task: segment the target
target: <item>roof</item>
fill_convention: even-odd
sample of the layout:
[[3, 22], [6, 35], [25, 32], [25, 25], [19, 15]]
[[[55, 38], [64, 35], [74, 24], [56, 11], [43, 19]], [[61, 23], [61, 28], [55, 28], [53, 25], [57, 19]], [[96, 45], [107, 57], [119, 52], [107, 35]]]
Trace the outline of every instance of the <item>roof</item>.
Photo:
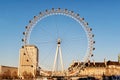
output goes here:
[[[120, 63], [116, 61], [109, 61], [111, 60], [104, 62], [90, 62], [90, 61], [84, 65], [86, 65], [86, 67], [105, 67], [111, 65], [120, 66]], [[73, 67], [80, 66], [84, 63], [82, 62], [75, 62], [69, 67]]]
[[115, 61], [109, 61], [111, 60], [107, 61], [107, 65], [119, 65], [120, 67], [120, 63]]
[[16, 68], [17, 69], [19, 67], [7, 66], [0, 65], [0, 67], [4, 67], [11, 68]]

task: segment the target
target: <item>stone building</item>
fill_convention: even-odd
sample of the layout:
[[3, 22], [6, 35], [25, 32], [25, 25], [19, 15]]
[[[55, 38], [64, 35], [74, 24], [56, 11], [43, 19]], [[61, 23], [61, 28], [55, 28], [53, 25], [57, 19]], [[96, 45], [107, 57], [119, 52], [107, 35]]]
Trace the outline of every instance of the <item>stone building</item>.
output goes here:
[[[102, 79], [103, 76], [108, 76], [119, 75], [120, 77], [120, 63], [115, 61], [105, 61], [103, 62], [90, 62], [86, 63], [86, 67], [80, 71], [81, 72], [77, 75], [83, 77], [84, 77], [88, 76], [93, 77], [100, 79]], [[71, 72], [77, 70], [75, 69], [79, 67], [77, 66], [81, 63], [79, 62], [75, 62], [75, 63], [71, 65], [72, 66], [67, 69]]]
[[16, 78], [18, 74], [18, 68], [16, 67], [4, 66], [1, 65], [0, 68], [0, 78], [4, 77], [5, 78], [14, 78], [15, 77]]
[[25, 45], [27, 46], [23, 46], [20, 50], [19, 64], [18, 70], [18, 74], [22, 79], [23, 76], [30, 75], [34, 77], [35, 77], [37, 71], [38, 63], [38, 52], [39, 52], [38, 48], [34, 45]]

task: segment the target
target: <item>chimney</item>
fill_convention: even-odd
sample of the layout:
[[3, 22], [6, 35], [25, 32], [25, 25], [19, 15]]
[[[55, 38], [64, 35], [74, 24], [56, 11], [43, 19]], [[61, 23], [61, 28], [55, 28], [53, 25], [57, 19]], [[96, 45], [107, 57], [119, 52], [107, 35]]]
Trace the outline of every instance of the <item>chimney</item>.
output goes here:
[[120, 64], [120, 54], [118, 54], [118, 61]]
[[95, 67], [95, 60], [93, 58], [93, 64]]
[[104, 63], [106, 67], [107, 65], [106, 58], [104, 58]]
[[88, 61], [88, 66], [90, 66], [90, 62], [91, 63], [89, 59]]

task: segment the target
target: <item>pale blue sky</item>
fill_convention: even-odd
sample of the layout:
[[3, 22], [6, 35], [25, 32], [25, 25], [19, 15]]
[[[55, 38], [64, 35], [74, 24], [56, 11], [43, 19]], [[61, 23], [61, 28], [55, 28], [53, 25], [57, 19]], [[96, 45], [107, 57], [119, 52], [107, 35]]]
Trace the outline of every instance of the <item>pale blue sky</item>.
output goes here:
[[103, 61], [104, 57], [105, 58], [108, 60], [112, 60], [117, 61], [118, 52], [119, 54], [120, 52], [120, 18], [120, 1], [118, 0], [0, 0], [0, 65], [4, 65], [17, 66], [18, 64], [19, 49], [20, 49], [22, 44], [21, 40], [23, 36], [21, 32], [25, 31], [25, 26], [28, 25], [29, 20], [33, 18], [34, 15], [38, 15], [40, 11], [43, 11], [47, 9], [56, 8], [61, 8], [65, 9], [66, 8], [80, 14], [80, 16], [85, 18], [85, 19], [93, 29], [93, 33], [95, 34], [95, 39], [96, 43], [95, 45], [96, 49], [94, 52], [94, 59], [97, 61]]

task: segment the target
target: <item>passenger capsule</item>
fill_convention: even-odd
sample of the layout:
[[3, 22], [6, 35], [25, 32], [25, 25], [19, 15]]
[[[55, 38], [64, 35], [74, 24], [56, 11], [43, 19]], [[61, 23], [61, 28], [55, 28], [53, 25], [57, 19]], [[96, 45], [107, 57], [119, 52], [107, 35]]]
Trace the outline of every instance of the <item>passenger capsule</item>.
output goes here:
[[79, 14], [76, 15], [79, 16]]
[[24, 48], [24, 46], [21, 47]]
[[43, 12], [38, 13], [41, 15], [42, 13]]
[[44, 10], [47, 12], [48, 12], [48, 10]]
[[92, 49], [95, 50], [95, 48]]
[[23, 32], [23, 35], [25, 35], [25, 32]]
[[27, 25], [25, 28], [27, 29]]
[[91, 57], [93, 57], [93, 54], [91, 54]]
[[90, 28], [90, 31], [92, 31], [92, 28]]
[[24, 39], [22, 39], [22, 42], [24, 42]]
[[36, 16], [33, 17], [36, 18]]
[[86, 22], [86, 25], [88, 25], [88, 22]]
[[33, 22], [31, 21], [30, 19], [29, 23]]
[[73, 13], [73, 11], [70, 12]]
[[84, 18], [81, 19], [84, 20]]

